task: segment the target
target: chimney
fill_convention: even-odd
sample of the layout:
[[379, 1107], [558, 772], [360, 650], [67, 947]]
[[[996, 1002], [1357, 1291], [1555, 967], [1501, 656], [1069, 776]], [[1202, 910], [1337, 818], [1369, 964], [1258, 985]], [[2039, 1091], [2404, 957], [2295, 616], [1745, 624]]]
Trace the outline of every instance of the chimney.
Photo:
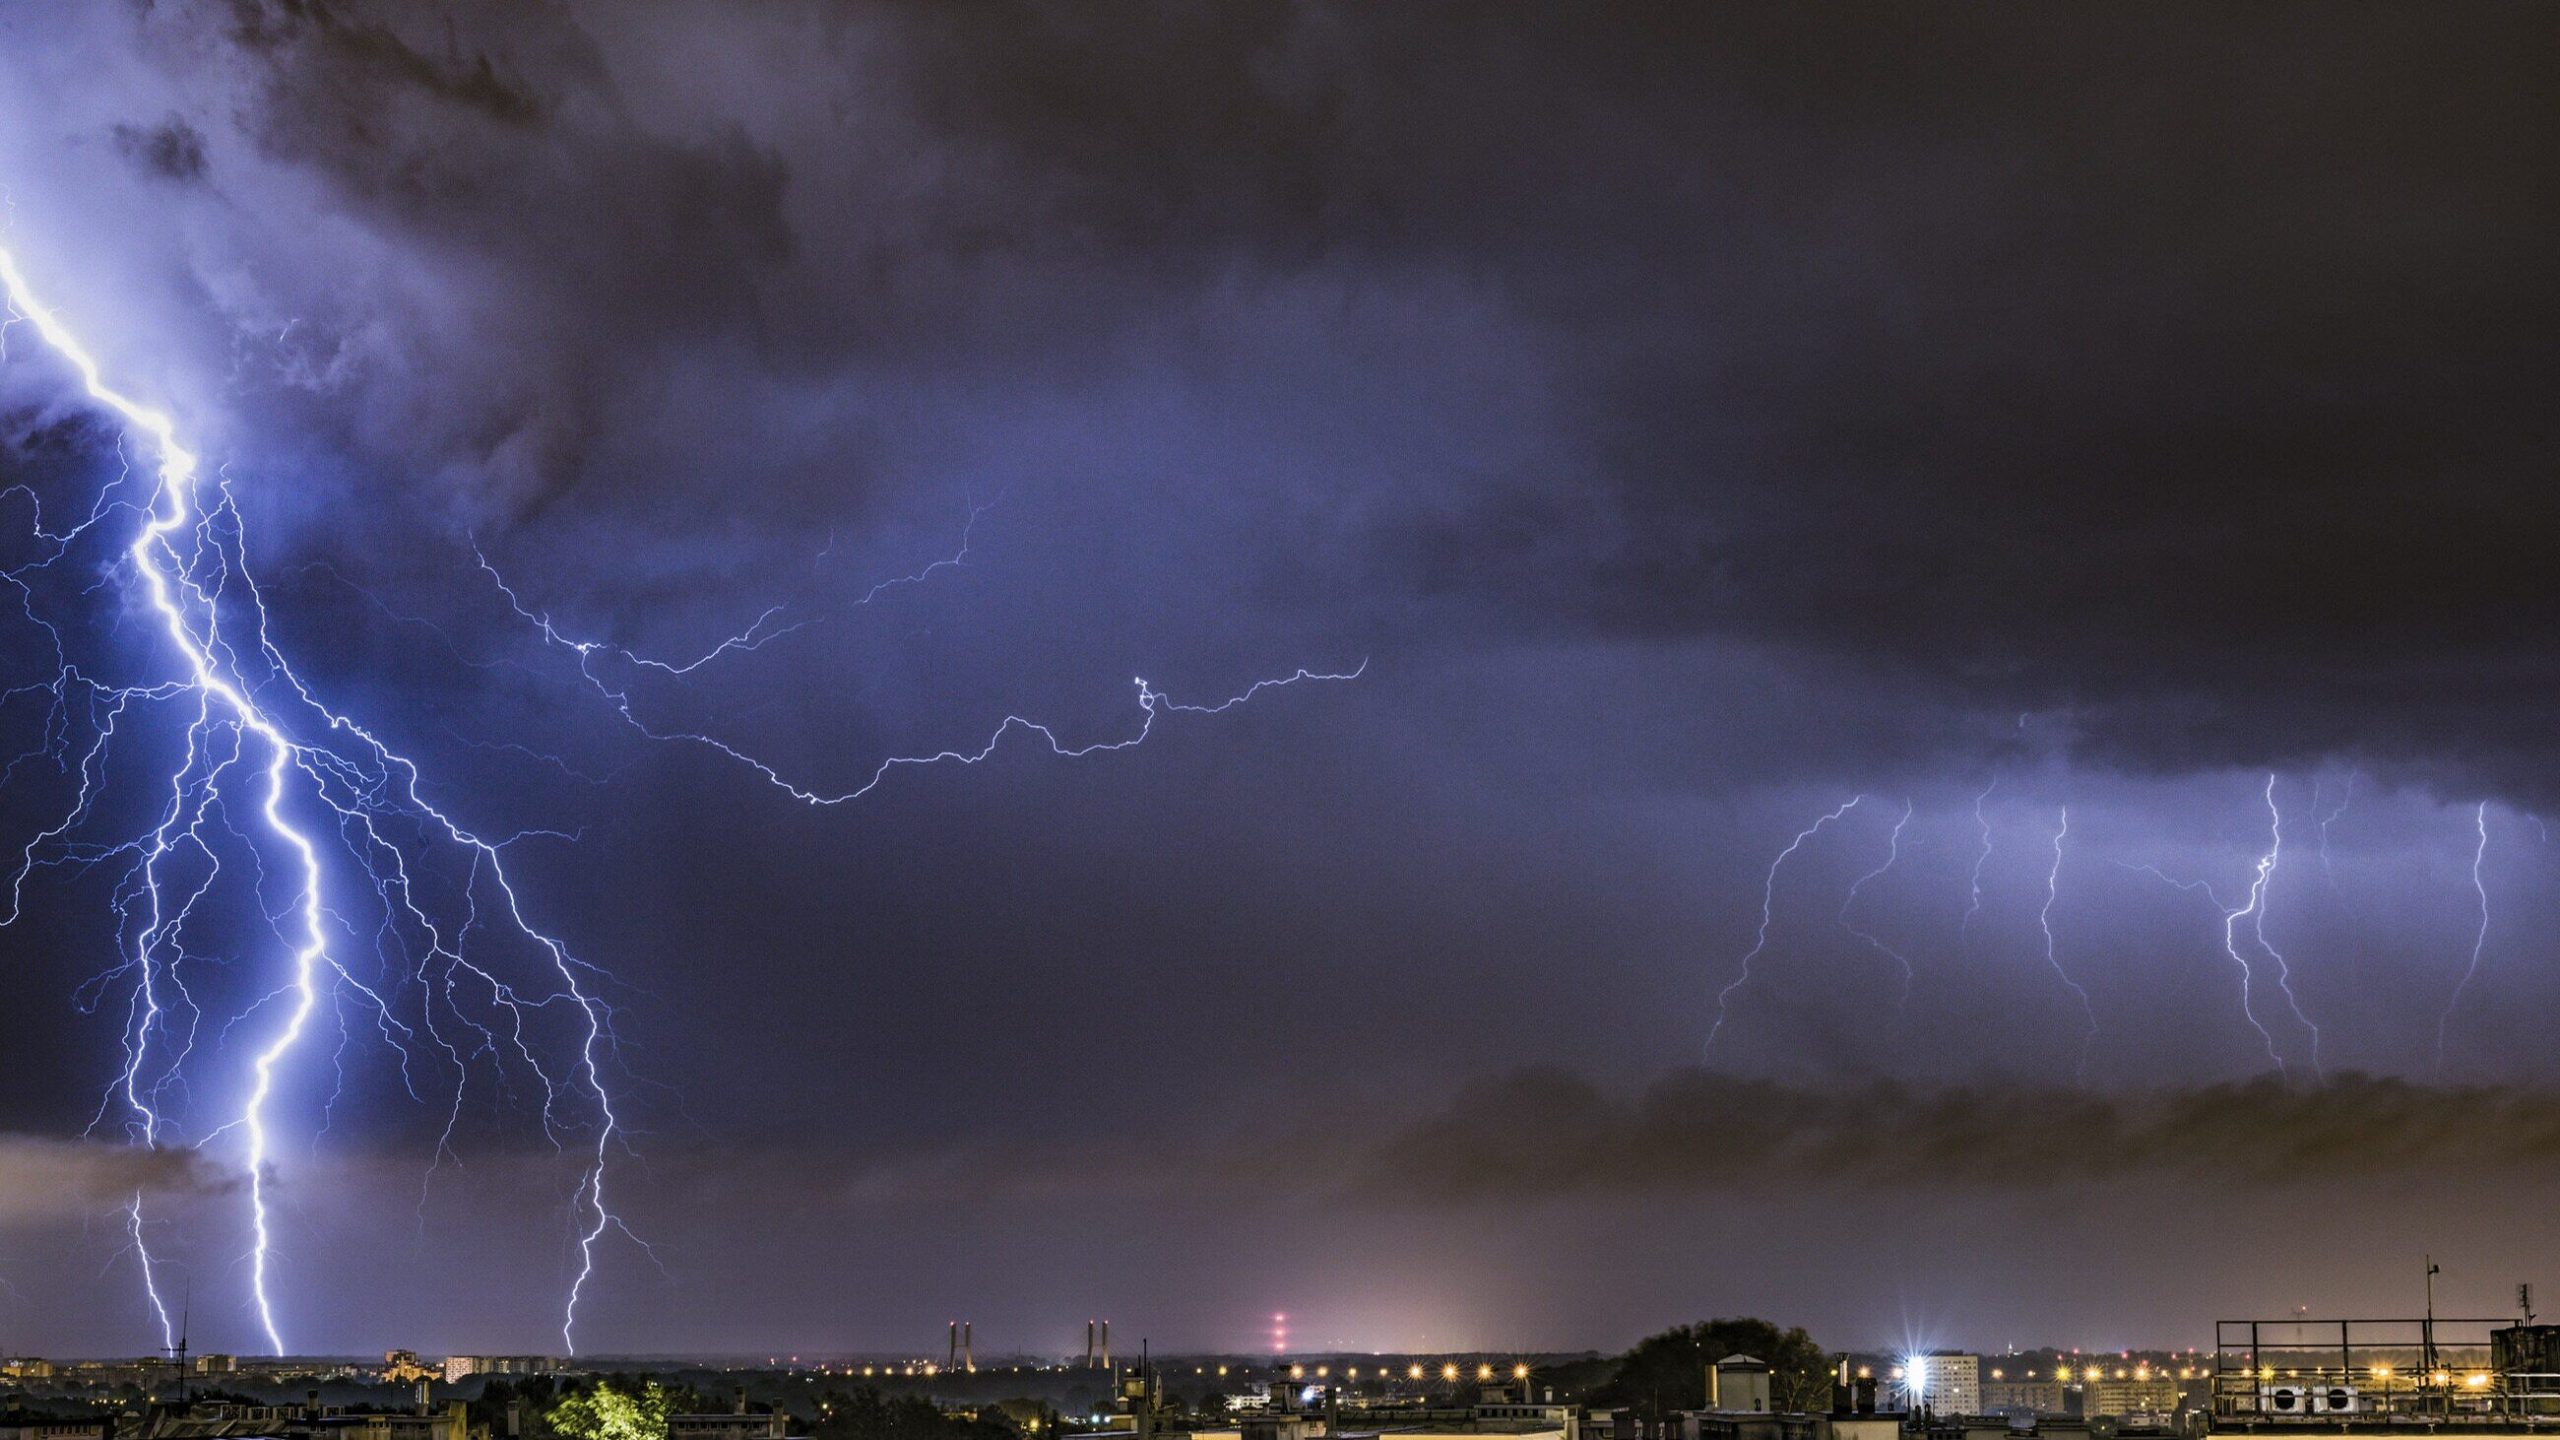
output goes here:
[[946, 1359], [944, 1370], [948, 1372], [956, 1368], [958, 1362], [960, 1343], [959, 1338], [960, 1322], [955, 1320], [948, 1323]]
[[745, 1416], [748, 1412], [747, 1391], [745, 1385], [738, 1385], [733, 1388], [733, 1413], [740, 1416]]
[[430, 1382], [422, 1378], [415, 1383], [415, 1404], [417, 1413], [423, 1417], [432, 1413], [430, 1397]]
[[968, 1373], [974, 1373], [973, 1322], [962, 1322], [961, 1340], [962, 1346], [962, 1369]]
[[1110, 1323], [1107, 1319], [1100, 1322], [1101, 1365], [1108, 1370], [1112, 1366], [1110, 1345]]
[[1086, 1347], [1084, 1365], [1088, 1369], [1093, 1368], [1095, 1356], [1096, 1322], [1089, 1318], [1087, 1325]]
[[315, 1423], [321, 1416], [320, 1393], [316, 1388], [306, 1391], [306, 1418]]

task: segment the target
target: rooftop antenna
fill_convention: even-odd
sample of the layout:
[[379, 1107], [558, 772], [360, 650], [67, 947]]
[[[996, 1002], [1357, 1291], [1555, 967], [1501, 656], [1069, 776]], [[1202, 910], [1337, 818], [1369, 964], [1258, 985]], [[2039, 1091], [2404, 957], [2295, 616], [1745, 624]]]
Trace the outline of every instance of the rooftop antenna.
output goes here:
[[178, 1404], [181, 1411], [188, 1405], [188, 1330], [191, 1319], [191, 1278], [184, 1293], [180, 1328], [176, 1341], [169, 1351], [178, 1382]]
[[2434, 1334], [2433, 1280], [2441, 1268], [2432, 1260], [2431, 1253], [2422, 1257], [2425, 1263], [2426, 1291], [2425, 1327], [2423, 1332], [2427, 1383], [2432, 1387], [2436, 1382], [2437, 1358]]

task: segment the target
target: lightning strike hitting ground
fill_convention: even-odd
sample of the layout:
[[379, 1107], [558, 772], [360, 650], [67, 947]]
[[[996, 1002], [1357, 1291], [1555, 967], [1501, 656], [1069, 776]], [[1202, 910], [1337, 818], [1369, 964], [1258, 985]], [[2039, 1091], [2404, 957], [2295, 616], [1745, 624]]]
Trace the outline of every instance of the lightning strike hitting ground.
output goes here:
[[2486, 822], [2487, 802], [2482, 801], [2475, 810], [2476, 847], [2471, 866], [2471, 875], [2478, 902], [2478, 925], [2467, 966], [2440, 1015], [2436, 1035], [2434, 1070], [2437, 1079], [2442, 1080], [2445, 1071], [2448, 1027], [2479, 968], [2490, 924], [2490, 904], [2483, 871], [2490, 835]]
[[1913, 965], [1904, 955], [1852, 921], [1851, 912], [1863, 887], [1892, 869], [1899, 859], [1901, 837], [1913, 815], [1913, 803], [1908, 798], [1890, 833], [1888, 855], [1880, 865], [1862, 875], [1850, 885], [1838, 915], [1839, 922], [1844, 929], [1894, 962], [1900, 970], [1901, 984], [1897, 1000], [1897, 1013], [1907, 1008], [1914, 977]]
[[1751, 963], [1766, 949], [1773, 923], [1775, 886], [1779, 872], [1786, 860], [1811, 837], [1861, 803], [1865, 797], [1857, 795], [1798, 833], [1771, 863], [1764, 879], [1763, 905], [1755, 942], [1741, 958], [1737, 976], [1718, 992], [1716, 1018], [1705, 1041], [1704, 1051], [1710, 1054], [1727, 1020], [1732, 999], [1751, 980]]
[[[285, 1178], [279, 1127], [319, 1102], [304, 1066], [325, 1020], [338, 1023], [337, 1083], [343, 1087], [349, 1013], [370, 1018], [412, 1100], [431, 1082], [445, 1119], [427, 1173], [452, 1155], [468, 1091], [514, 1092], [513, 1074], [530, 1076], [540, 1130], [572, 1163], [565, 1236], [574, 1269], [561, 1311], [562, 1346], [575, 1354], [579, 1313], [608, 1238], [632, 1236], [609, 1199], [626, 1132], [607, 1074], [617, 1067], [610, 977], [535, 923], [508, 871], [506, 851], [527, 838], [575, 839], [546, 830], [487, 839], [423, 797], [419, 765], [314, 695], [272, 636], [227, 474], [207, 475], [170, 415], [115, 390], [68, 326], [34, 297], [13, 254], [0, 249], [8, 328], [30, 323], [88, 396], [152, 452], [147, 481], [127, 471], [100, 488], [77, 525], [49, 530], [42, 496], [23, 484], [0, 493], [29, 507], [37, 556], [0, 574], [53, 657], [50, 676], [0, 692], [0, 703], [44, 704], [43, 742], [0, 773], [50, 764], [74, 791], [63, 812], [23, 846], [0, 925], [23, 914], [27, 879], [40, 871], [111, 872], [117, 962], [81, 987], [83, 1005], [117, 1007], [123, 1052], [92, 1129], [114, 1125], [140, 1147], [184, 1145], [236, 1164], [247, 1183], [249, 1305], [267, 1348], [286, 1353], [282, 1255], [271, 1212]], [[775, 768], [706, 735], [652, 731], [633, 715], [627, 689], [599, 677], [604, 660], [677, 678], [814, 624], [774, 608], [692, 661], [666, 662], [563, 636], [499, 585], [548, 642], [574, 652], [584, 679], [645, 734], [715, 747], [808, 804], [841, 804], [866, 794], [900, 767], [983, 760], [1017, 727], [1070, 758], [1135, 747], [1164, 713], [1220, 714], [1273, 687], [1363, 674], [1298, 671], [1212, 704], [1176, 703], [1141, 679], [1135, 734], [1072, 746], [1046, 726], [1008, 715], [979, 748], [884, 759], [860, 786], [829, 793], [789, 784]], [[77, 570], [97, 577], [75, 593], [82, 602], [122, 580], [138, 592], [166, 646], [141, 678], [107, 680], [39, 610], [38, 590]], [[203, 981], [256, 961], [259, 937], [207, 935], [218, 895], [265, 916], [283, 958], [282, 974], [218, 1023], [252, 1035], [245, 1064], [222, 1084], [196, 1073]], [[142, 1191], [124, 1209], [125, 1230], [161, 1342], [174, 1343]], [[140, 834], [100, 837], [107, 793], [137, 764], [158, 800]], [[862, 603], [966, 560], [967, 531], [957, 555], [873, 587]], [[137, 524], [120, 544], [99, 527], [128, 514]], [[383, 972], [372, 984], [349, 966], [361, 952]], [[165, 732], [174, 755], [161, 762], [147, 743]]]
[[2077, 999], [2084, 1013], [2084, 1028], [2075, 1064], [2075, 1080], [2085, 1083], [2090, 1046], [2099, 1028], [2090, 995], [2059, 961], [2051, 918], [2058, 896], [2059, 879], [2064, 861], [2065, 840], [2069, 832], [2068, 812], [2065, 806], [2058, 808], [2058, 824], [2052, 842], [2052, 861], [2048, 872], [2045, 898], [2039, 913], [2039, 925], [2043, 941], [2043, 952], [2048, 965]]

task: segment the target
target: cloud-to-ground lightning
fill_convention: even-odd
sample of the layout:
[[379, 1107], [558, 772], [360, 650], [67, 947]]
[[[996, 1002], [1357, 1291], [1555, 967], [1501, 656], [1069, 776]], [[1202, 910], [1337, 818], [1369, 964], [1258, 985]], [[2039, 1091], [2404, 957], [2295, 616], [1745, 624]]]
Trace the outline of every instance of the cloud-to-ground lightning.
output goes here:
[[1717, 1013], [1703, 1048], [1706, 1053], [1711, 1052], [1728, 1018], [1731, 1000], [1752, 978], [1752, 963], [1767, 947], [1774, 920], [1774, 892], [1780, 870], [1792, 854], [1827, 825], [1839, 819], [1862, 802], [1864, 796], [1856, 796], [1801, 830], [1772, 861], [1764, 878], [1763, 902], [1755, 942], [1741, 957], [1735, 978], [1720, 990], [1717, 997]]
[[[278, 1065], [298, 1046], [318, 999], [317, 970], [328, 950], [318, 848], [286, 810], [289, 771], [302, 771], [325, 797], [324, 767], [348, 763], [339, 755], [305, 751], [251, 693], [255, 683], [239, 671], [237, 644], [253, 644], [270, 663], [279, 660], [250, 601], [252, 635], [227, 631], [220, 601], [230, 576], [205, 573], [207, 562], [228, 571], [231, 560], [211, 518], [198, 513], [199, 458], [177, 439], [174, 419], [107, 386], [96, 361], [30, 292], [13, 255], [0, 250], [0, 274], [12, 318], [26, 320], [79, 375], [86, 393], [150, 441], [158, 459], [156, 492], [126, 553], [172, 646], [182, 661], [198, 708], [175, 784], [183, 790], [197, 761], [197, 744], [218, 722], [255, 737], [266, 753], [260, 815], [269, 833], [294, 854], [298, 867], [293, 907], [301, 934], [292, 941], [290, 976], [282, 989], [284, 1014], [255, 1056], [248, 1098], [226, 1129], [242, 1131], [252, 1217], [251, 1290], [263, 1334], [278, 1355], [284, 1352], [270, 1287], [271, 1243], [267, 1190], [273, 1182], [267, 1117]], [[156, 850], [141, 864], [141, 881], [157, 909], [160, 890]], [[150, 1039], [148, 1015], [133, 1039], [135, 1068]], [[142, 1106], [146, 1144], [156, 1140], [160, 1117]], [[133, 1238], [150, 1275], [137, 1200]], [[146, 977], [159, 961], [148, 949], [148, 933], [137, 963]], [[118, 697], [166, 694], [162, 687], [124, 687]], [[133, 1068], [122, 1077], [127, 1098], [135, 1099]], [[218, 787], [208, 780], [203, 790], [209, 806]], [[166, 1312], [155, 1290], [154, 1310]]]
[[2254, 969], [2231, 942], [2229, 924], [2239, 908], [2227, 905], [2207, 882], [2181, 879], [2166, 873], [2154, 865], [2134, 865], [2117, 860], [2119, 866], [2146, 874], [2180, 890], [2201, 894], [2208, 900], [2225, 928], [2224, 951], [2240, 971], [2242, 1011], [2245, 1020], [2261, 1038], [2270, 1062], [2282, 1075], [2285, 1063], [2272, 1034], [2254, 1012]]
[[1892, 869], [1899, 860], [1902, 836], [1913, 815], [1913, 803], [1908, 798], [1889, 835], [1888, 854], [1879, 865], [1858, 877], [1848, 888], [1838, 915], [1839, 924], [1852, 935], [1863, 941], [1896, 964], [1900, 973], [1900, 988], [1897, 1000], [1897, 1012], [1907, 1007], [1914, 978], [1912, 963], [1903, 954], [1854, 922], [1851, 913], [1863, 887]]
[[[294, 1108], [326, 1104], [302, 1069], [333, 1020], [343, 1049], [352, 1010], [391, 1048], [406, 1093], [423, 1101], [422, 1079], [439, 1086], [443, 1126], [429, 1168], [451, 1155], [470, 1089], [528, 1075], [534, 1119], [575, 1171], [564, 1201], [572, 1269], [559, 1321], [563, 1347], [575, 1354], [580, 1310], [610, 1236], [631, 1238], [611, 1199], [627, 1130], [610, 1079], [618, 1064], [610, 977], [540, 925], [509, 872], [510, 848], [539, 832], [487, 837], [427, 798], [419, 764], [319, 697], [285, 656], [250, 566], [244, 521], [226, 473], [205, 467], [172, 414], [118, 391], [64, 319], [36, 299], [13, 253], [0, 249], [7, 328], [25, 322], [151, 462], [102, 486], [77, 523], [49, 525], [43, 499], [28, 485], [0, 490], [0, 503], [28, 506], [36, 555], [0, 575], [52, 658], [50, 675], [0, 692], [0, 702], [44, 705], [41, 743], [8, 765], [50, 765], [75, 793], [21, 850], [0, 925], [22, 915], [27, 881], [38, 872], [111, 873], [116, 961], [82, 988], [85, 1005], [115, 1005], [124, 1049], [98, 1113], [140, 1147], [186, 1146], [237, 1164], [249, 1212], [248, 1306], [267, 1349], [287, 1352], [286, 1257], [276, 1222]], [[776, 769], [706, 735], [648, 732], [717, 747], [810, 804], [840, 804], [870, 792], [899, 767], [982, 760], [1015, 728], [1035, 732], [1066, 757], [1126, 749], [1146, 740], [1164, 713], [1218, 715], [1277, 685], [1356, 678], [1360, 668], [1263, 680], [1216, 704], [1178, 703], [1139, 680], [1140, 723], [1133, 734], [1077, 746], [1036, 722], [1008, 715], [980, 748], [885, 759], [861, 786], [830, 794], [788, 784]], [[162, 645], [140, 677], [111, 680], [39, 612], [36, 591], [78, 570], [83, 601], [120, 582], [132, 591]], [[807, 626], [775, 607], [696, 660], [667, 663], [543, 630], [635, 726], [627, 689], [599, 678], [602, 658], [679, 677]], [[255, 938], [202, 939], [223, 895], [234, 913], [264, 913], [283, 967], [230, 1016], [210, 1017], [190, 977], [246, 969], [266, 943]], [[122, 1215], [163, 1344], [172, 1331], [143, 1191]], [[156, 798], [138, 834], [101, 837], [120, 767], [139, 764]], [[223, 1087], [193, 1073], [227, 1052], [245, 1057]], [[967, 532], [958, 555], [872, 589], [917, 582], [967, 557]], [[208, 1023], [243, 1037], [234, 1050], [196, 1043]], [[166, 757], [130, 736], [169, 731]], [[131, 515], [133, 531], [112, 536], [107, 522]]]
[[[2282, 860], [2283, 817], [2275, 794], [2278, 776], [2268, 773], [2263, 793], [2270, 824], [2270, 846], [2257, 862], [2245, 905], [2225, 915], [2225, 952], [2248, 973], [2249, 968], [2239, 955], [2238, 926], [2245, 918], [2256, 946], [2276, 963], [2278, 987], [2292, 1016], [2309, 1033], [2309, 1057], [2315, 1076], [2325, 1078], [2320, 1055], [2321, 1035], [2319, 1027], [2309, 1019], [2292, 987], [2289, 961], [2265, 936], [2265, 921], [2272, 883]], [[2285, 1067], [2281, 1058], [2277, 1061], [2281, 1072]]]
[[1976, 796], [1973, 805], [1973, 814], [1979, 834], [1979, 849], [1970, 875], [1968, 903], [1959, 924], [1959, 942], [1969, 951], [1971, 927], [1982, 906], [1982, 876], [1993, 852], [1993, 830], [1983, 808], [1997, 786], [1999, 778], [1996, 770], [1982, 792]]
[[2178, 879], [2151, 865], [2127, 866], [2180, 889], [2205, 896], [2221, 917], [2222, 951], [2238, 971], [2241, 982], [2241, 1008], [2245, 1020], [2260, 1037], [2269, 1061], [2281, 1077], [2290, 1075], [2290, 1067], [2274, 1035], [2255, 1010], [2255, 970], [2239, 937], [2244, 920], [2255, 946], [2277, 963], [2280, 987], [2292, 1014], [2310, 1035], [2310, 1060], [2319, 1075], [2319, 1029], [2307, 1018], [2290, 986], [2289, 968], [2283, 956], [2264, 936], [2264, 923], [2270, 885], [2281, 861], [2282, 817], [2275, 796], [2276, 775], [2269, 774], [2262, 794], [2270, 817], [2270, 847], [2255, 859], [2245, 902], [2236, 906], [2226, 904], [2207, 882]]
[[2478, 922], [2467, 966], [2440, 1015], [2436, 1031], [2434, 1069], [2436, 1077], [2441, 1081], [2445, 1069], [2448, 1028], [2465, 994], [2478, 972], [2491, 922], [2489, 897], [2485, 882], [2484, 868], [2489, 841], [2486, 801], [2481, 801], [2474, 810], [2477, 841], [2470, 871], [2478, 906]]
[[2085, 1081], [2090, 1047], [2099, 1029], [2092, 1000], [2087, 991], [2059, 961], [2051, 915], [2057, 901], [2069, 826], [2067, 806], [2058, 807], [2057, 826], [2051, 842], [2052, 854], [2039, 920], [2044, 956], [2048, 965], [2077, 999], [2084, 1013], [2084, 1025], [2075, 1065], [2075, 1080]]

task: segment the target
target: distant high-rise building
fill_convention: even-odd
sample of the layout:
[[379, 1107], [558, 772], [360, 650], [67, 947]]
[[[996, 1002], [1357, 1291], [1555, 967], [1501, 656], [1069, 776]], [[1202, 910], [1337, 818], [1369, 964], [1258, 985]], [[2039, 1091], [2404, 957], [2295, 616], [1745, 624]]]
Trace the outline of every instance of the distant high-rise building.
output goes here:
[[1904, 1388], [1911, 1409], [1927, 1409], [1939, 1415], [1973, 1415], [1982, 1414], [1981, 1365], [1979, 1356], [1969, 1352], [1940, 1350], [1910, 1357], [1905, 1364]]

